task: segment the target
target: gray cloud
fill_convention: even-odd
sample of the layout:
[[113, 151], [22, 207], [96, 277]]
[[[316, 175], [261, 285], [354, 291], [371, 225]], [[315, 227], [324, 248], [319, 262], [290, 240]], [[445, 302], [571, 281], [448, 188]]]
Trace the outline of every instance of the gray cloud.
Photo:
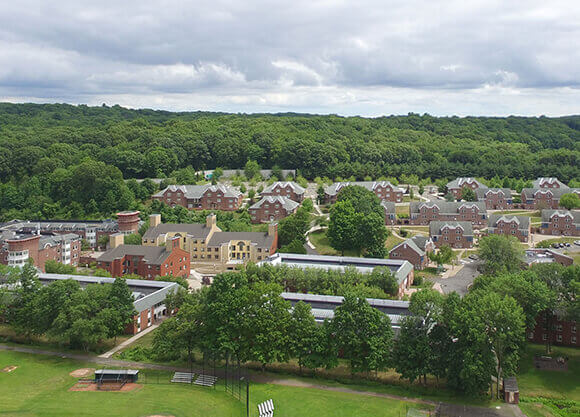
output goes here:
[[110, 1], [90, 2], [63, 0], [53, 4], [37, 0], [24, 0], [4, 5], [0, 12], [0, 100], [64, 101], [97, 104], [106, 101], [136, 107], [241, 111], [306, 111], [372, 115], [414, 111], [441, 114], [557, 114], [580, 113], [580, 4], [576, 1], [471, 0], [425, 1], [313, 1], [276, 2], [263, 0], [247, 1]]

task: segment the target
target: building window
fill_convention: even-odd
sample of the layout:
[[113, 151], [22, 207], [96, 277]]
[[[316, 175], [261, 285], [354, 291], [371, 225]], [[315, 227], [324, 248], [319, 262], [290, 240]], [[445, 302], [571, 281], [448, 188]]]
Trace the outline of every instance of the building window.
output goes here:
[[571, 342], [572, 344], [576, 344], [577, 342], [577, 337], [575, 336], [571, 336]]
[[534, 334], [533, 332], [529, 332], [528, 335], [528, 337], [530, 340], [533, 339]]
[[547, 335], [548, 334], [544, 333], [542, 335], [542, 340], [545, 341], [547, 340]]
[[562, 335], [557, 335], [557, 340], [558, 342], [562, 342]]

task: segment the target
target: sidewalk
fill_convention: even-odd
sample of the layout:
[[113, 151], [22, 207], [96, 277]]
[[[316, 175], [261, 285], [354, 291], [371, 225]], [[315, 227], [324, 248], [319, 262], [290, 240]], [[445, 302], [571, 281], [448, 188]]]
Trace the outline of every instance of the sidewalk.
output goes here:
[[140, 338], [149, 333], [155, 329], [159, 326], [160, 322], [156, 323], [132, 337], [119, 344], [109, 351], [98, 356], [101, 358], [109, 358], [117, 352], [121, 350], [130, 345]]

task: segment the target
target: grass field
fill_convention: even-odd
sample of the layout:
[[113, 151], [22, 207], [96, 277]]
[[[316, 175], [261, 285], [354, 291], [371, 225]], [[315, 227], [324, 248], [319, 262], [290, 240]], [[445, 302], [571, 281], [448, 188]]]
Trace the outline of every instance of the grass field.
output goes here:
[[529, 344], [524, 354], [520, 363], [520, 371], [517, 377], [521, 396], [530, 397], [542, 397], [580, 401], [580, 349], [559, 347], [554, 347], [551, 356], [564, 356], [570, 358], [568, 363], [569, 369], [565, 372], [560, 371], [538, 370], [533, 365], [533, 358], [535, 354], [544, 354], [545, 350], [544, 345]]
[[[342, 255], [338, 251], [331, 247], [330, 243], [326, 235], [326, 229], [313, 232], [308, 235], [311, 243], [314, 245], [318, 253], [322, 255]], [[346, 256], [353, 256], [357, 257], [361, 255], [353, 250], [346, 250], [344, 254]]]
[[[0, 373], [0, 416], [47, 417], [61, 417], [76, 416], [139, 417], [153, 415], [220, 417], [245, 415], [245, 404], [224, 393], [222, 386], [215, 389], [168, 383], [171, 373], [148, 371], [143, 386], [131, 392], [71, 392], [67, 390], [77, 381], [68, 374], [75, 369], [96, 366], [59, 358], [3, 351], [0, 354], [0, 370], [11, 364], [19, 367], [11, 373]], [[403, 401], [363, 395], [301, 387], [291, 387], [269, 384], [252, 384], [250, 397], [251, 401], [250, 415], [257, 416], [256, 404], [265, 400], [274, 399], [277, 417], [303, 416], [307, 417], [354, 416], [367, 417], [375, 416], [396, 417], [405, 416], [408, 407], [426, 408]], [[165, 383], [153, 383], [157, 379]]]

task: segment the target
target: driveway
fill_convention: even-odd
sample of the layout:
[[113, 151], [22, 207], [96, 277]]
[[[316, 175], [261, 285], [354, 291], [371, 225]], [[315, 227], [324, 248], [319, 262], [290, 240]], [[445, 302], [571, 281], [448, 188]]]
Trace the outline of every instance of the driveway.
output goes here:
[[430, 278], [431, 281], [440, 285], [444, 293], [447, 294], [456, 291], [461, 297], [468, 293], [468, 288], [473, 282], [476, 277], [480, 275], [480, 274], [477, 270], [478, 265], [480, 265], [482, 261], [473, 261], [468, 259], [463, 261], [465, 265], [457, 271], [457, 273], [446, 278]]

